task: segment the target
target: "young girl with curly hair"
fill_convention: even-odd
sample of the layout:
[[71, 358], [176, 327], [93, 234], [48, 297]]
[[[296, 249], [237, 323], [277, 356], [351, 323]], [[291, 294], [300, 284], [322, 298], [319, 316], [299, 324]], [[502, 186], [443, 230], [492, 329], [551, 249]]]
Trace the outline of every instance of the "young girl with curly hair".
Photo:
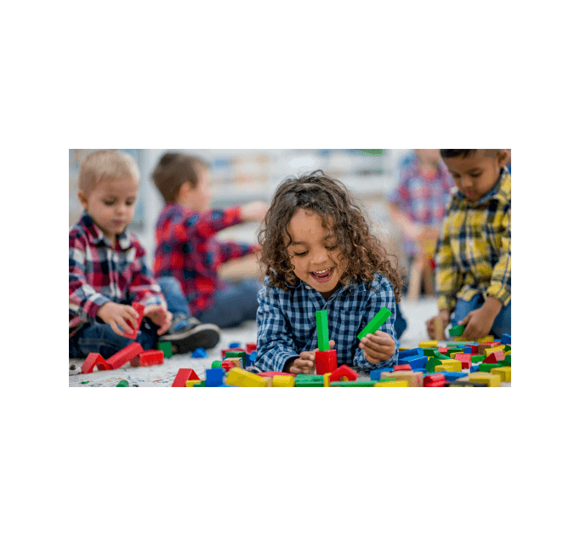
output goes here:
[[[371, 234], [363, 213], [344, 185], [319, 170], [297, 178], [287, 179], [278, 187], [258, 237], [261, 248], [261, 260], [266, 276], [264, 286], [258, 294], [258, 353], [256, 364], [259, 369], [283, 371], [295, 374], [313, 374], [315, 370], [315, 352], [317, 348], [316, 311], [327, 310], [330, 346], [336, 350], [338, 366], [345, 364], [365, 370], [397, 364], [398, 344], [394, 331], [396, 304], [401, 298], [401, 282], [399, 272], [389, 260], [389, 256], [376, 237]], [[360, 342], [356, 336], [384, 306], [393, 313], [374, 335], [367, 335]]]

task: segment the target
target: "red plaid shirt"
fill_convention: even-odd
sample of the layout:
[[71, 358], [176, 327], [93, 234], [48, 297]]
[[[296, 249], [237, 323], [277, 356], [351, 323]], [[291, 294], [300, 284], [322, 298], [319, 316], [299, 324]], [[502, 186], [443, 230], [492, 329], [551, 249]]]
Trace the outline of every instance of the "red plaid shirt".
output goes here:
[[259, 245], [239, 243], [232, 241], [219, 241], [212, 237], [219, 231], [242, 222], [240, 205], [221, 210], [210, 210], [201, 212], [189, 210], [178, 204], [168, 203], [160, 214], [156, 227], [156, 247], [154, 263], [154, 271], [155, 277], [173, 276], [180, 282], [193, 316], [212, 307], [216, 291], [225, 287], [224, 283], [218, 279], [217, 268], [224, 262], [259, 251]]
[[144, 305], [156, 304], [166, 304], [160, 288], [145, 263], [145, 251], [134, 235], [125, 232], [117, 236], [117, 242], [115, 249], [86, 212], [77, 224], [70, 229], [69, 236], [69, 338], [86, 323], [97, 320], [97, 311], [101, 306], [110, 301], [123, 304], [138, 302]]

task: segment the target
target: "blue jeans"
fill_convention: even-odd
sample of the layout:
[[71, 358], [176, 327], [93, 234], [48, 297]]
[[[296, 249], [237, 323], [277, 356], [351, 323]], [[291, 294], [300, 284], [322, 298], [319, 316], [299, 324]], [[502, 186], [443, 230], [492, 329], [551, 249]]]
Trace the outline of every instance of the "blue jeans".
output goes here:
[[[77, 332], [69, 341], [69, 356], [83, 358], [92, 352], [101, 354], [105, 358], [110, 357], [134, 341], [115, 333], [109, 325], [101, 322], [91, 322]], [[191, 317], [188, 306], [179, 282], [173, 276], [157, 279], [168, 305], [168, 310], [175, 316]], [[148, 319], [144, 318], [135, 341], [139, 343], [146, 350], [157, 348], [158, 337], [157, 332], [159, 328]]]
[[221, 328], [227, 328], [236, 326], [247, 320], [256, 320], [256, 315], [258, 307], [257, 294], [263, 285], [259, 282], [252, 279], [246, 279], [234, 284], [226, 284], [226, 288], [217, 292], [215, 296], [215, 303], [211, 308], [196, 315], [197, 319], [204, 323], [209, 323], [214, 324]]
[[[511, 335], [511, 301], [507, 306], [503, 306], [493, 323], [491, 332], [496, 338], [500, 338], [504, 334]], [[481, 307], [484, 303], [484, 299], [482, 295], [477, 295], [469, 301], [458, 299], [452, 321], [452, 325], [455, 326], [458, 322], [466, 317], [468, 313]]]

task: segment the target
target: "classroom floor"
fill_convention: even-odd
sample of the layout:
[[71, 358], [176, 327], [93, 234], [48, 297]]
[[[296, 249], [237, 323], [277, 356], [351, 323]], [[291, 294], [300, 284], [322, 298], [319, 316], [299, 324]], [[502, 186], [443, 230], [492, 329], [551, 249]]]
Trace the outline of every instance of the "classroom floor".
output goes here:
[[[114, 387], [123, 379], [127, 380], [131, 387], [169, 387], [172, 383], [179, 368], [193, 368], [201, 379], [205, 379], [205, 370], [211, 367], [212, 362], [221, 358], [221, 349], [229, 347], [232, 342], [240, 342], [244, 348], [247, 343], [256, 342], [257, 330], [255, 322], [247, 322], [237, 328], [222, 330], [222, 337], [219, 344], [213, 349], [208, 351], [209, 358], [191, 358], [189, 354], [175, 355], [170, 359], [166, 359], [163, 365], [148, 367], [131, 367], [128, 362], [124, 367], [113, 371], [100, 371], [96, 370], [90, 374], [79, 374], [83, 359], [69, 359], [69, 366], [73, 364], [77, 367], [75, 371], [69, 371], [69, 386], [92, 387]], [[404, 297], [401, 303], [401, 310], [408, 323], [408, 327], [401, 338], [400, 345], [407, 348], [417, 347], [420, 341], [428, 340], [425, 324], [427, 320], [437, 312], [436, 301], [433, 297], [423, 297], [414, 302], [408, 301]], [[359, 380], [369, 379], [368, 373], [359, 373]], [[502, 386], [510, 386], [510, 383], [502, 383]]]

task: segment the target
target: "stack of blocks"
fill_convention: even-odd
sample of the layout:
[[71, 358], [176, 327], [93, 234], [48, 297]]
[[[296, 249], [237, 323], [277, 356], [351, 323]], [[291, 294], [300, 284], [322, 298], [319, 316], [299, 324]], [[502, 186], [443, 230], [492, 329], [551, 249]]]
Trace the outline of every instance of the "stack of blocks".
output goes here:
[[[180, 369], [173, 386], [214, 387], [232, 386], [241, 387], [463, 387], [498, 387], [502, 382], [511, 382], [511, 336], [505, 335], [499, 340], [488, 337], [475, 341], [463, 341], [461, 335], [463, 331], [462, 325], [451, 328], [450, 333], [455, 335], [455, 342], [422, 341], [417, 348], [400, 349], [398, 365], [370, 370], [371, 381], [358, 381], [358, 373], [346, 365], [337, 367], [336, 351], [329, 348], [329, 338], [327, 312], [323, 310], [316, 313], [318, 341], [318, 348], [315, 352], [316, 375], [294, 374], [275, 371], [254, 374], [244, 368], [255, 361], [256, 344], [248, 343], [245, 351], [238, 346], [222, 351], [223, 362], [214, 362], [214, 366], [206, 371], [206, 381], [201, 381], [192, 369]], [[384, 323], [391, 313], [384, 307], [358, 336], [359, 340], [369, 333], [373, 333]]]

